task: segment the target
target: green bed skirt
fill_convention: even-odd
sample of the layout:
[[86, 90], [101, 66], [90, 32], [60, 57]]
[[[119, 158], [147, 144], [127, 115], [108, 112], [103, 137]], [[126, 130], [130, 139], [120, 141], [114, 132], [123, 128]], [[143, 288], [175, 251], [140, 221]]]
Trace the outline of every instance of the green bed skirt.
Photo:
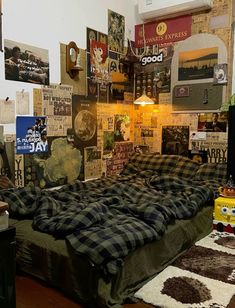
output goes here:
[[193, 218], [186, 220], [179, 220], [168, 226], [167, 230], [162, 238], [158, 241], [150, 243], [129, 254], [126, 258], [123, 266], [117, 275], [108, 280], [100, 274], [98, 269], [87, 260], [86, 257], [77, 255], [71, 250], [64, 240], [56, 239], [48, 234], [42, 233], [33, 229], [31, 220], [18, 220], [10, 219], [10, 225], [16, 226], [16, 255], [17, 269], [45, 281], [50, 285], [56, 287], [80, 303], [85, 303], [87, 307], [111, 307], [116, 308], [121, 307], [125, 299], [131, 299], [134, 292], [155, 275], [176, 259], [180, 254], [191, 246], [194, 242], [207, 235], [212, 230], [213, 210], [213, 206], [207, 206], [200, 211]]

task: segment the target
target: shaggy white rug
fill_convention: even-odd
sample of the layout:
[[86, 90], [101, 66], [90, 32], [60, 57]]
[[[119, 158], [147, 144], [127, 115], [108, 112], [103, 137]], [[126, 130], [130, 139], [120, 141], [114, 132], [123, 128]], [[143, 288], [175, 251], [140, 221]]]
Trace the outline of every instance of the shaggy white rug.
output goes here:
[[178, 259], [174, 262], [173, 266], [169, 266], [135, 293], [135, 297], [158, 307], [171, 308], [223, 308], [227, 306], [235, 292], [235, 235], [228, 233], [221, 233], [214, 230], [210, 235], [199, 241]]

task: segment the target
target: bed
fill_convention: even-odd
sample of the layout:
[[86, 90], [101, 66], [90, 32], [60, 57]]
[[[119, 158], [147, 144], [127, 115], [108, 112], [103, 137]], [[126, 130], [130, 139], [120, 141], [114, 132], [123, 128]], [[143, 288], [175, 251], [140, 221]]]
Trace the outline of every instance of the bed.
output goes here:
[[170, 155], [138, 154], [134, 153], [120, 175], [85, 182], [77, 181], [63, 186], [58, 190], [48, 191], [33, 187], [4, 190], [0, 191], [0, 198], [10, 204], [10, 224], [16, 226], [17, 255], [16, 253], [17, 268], [22, 271], [45, 281], [49, 284], [60, 289], [70, 296], [89, 307], [121, 307], [123, 302], [134, 300], [133, 295], [135, 291], [174, 260], [196, 241], [205, 236], [212, 230], [212, 223], [213, 201], [218, 195], [218, 187], [226, 181], [226, 164], [200, 164], [182, 156]]

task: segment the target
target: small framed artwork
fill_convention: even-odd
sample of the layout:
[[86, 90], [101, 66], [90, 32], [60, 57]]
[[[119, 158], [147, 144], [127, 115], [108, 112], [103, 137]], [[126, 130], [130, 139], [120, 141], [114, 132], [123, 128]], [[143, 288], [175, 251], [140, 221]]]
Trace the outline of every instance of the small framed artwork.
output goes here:
[[218, 64], [214, 65], [213, 74], [213, 83], [216, 84], [227, 84], [227, 64], [225, 63], [221, 64]]
[[175, 97], [188, 97], [189, 95], [189, 86], [184, 86], [185, 85], [181, 86], [176, 86], [175, 89]]
[[189, 150], [188, 153], [188, 157], [194, 161], [195, 161], [201, 164], [203, 163], [207, 163], [208, 159], [207, 161], [207, 151], [205, 150]]

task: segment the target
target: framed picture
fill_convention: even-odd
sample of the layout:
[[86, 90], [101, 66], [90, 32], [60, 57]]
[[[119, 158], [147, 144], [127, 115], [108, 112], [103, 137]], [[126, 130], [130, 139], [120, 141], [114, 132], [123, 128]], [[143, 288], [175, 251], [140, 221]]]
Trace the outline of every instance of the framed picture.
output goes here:
[[227, 64], [225, 63], [221, 64], [218, 64], [214, 65], [214, 69], [213, 73], [214, 71], [213, 78], [214, 78], [213, 80], [214, 84], [226, 84], [227, 82]]
[[207, 163], [208, 159], [207, 161], [207, 151], [205, 150], [189, 150], [188, 153], [188, 157], [194, 161], [195, 161], [201, 164], [203, 163]]

